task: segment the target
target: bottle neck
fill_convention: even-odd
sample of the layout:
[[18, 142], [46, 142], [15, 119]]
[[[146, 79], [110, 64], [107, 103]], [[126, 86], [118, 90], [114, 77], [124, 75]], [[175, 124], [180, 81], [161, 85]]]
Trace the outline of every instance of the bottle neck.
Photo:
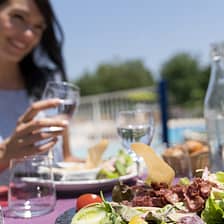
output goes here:
[[[217, 81], [218, 82], [220, 78], [223, 79], [224, 79], [224, 58], [219, 56], [217, 56], [213, 58], [211, 69], [210, 81], [209, 84], [213, 81]], [[214, 79], [216, 80], [213, 80]]]
[[208, 87], [205, 98], [204, 104], [204, 108], [206, 109], [220, 111], [224, 111], [224, 58], [219, 56], [214, 56], [212, 62], [210, 78]]

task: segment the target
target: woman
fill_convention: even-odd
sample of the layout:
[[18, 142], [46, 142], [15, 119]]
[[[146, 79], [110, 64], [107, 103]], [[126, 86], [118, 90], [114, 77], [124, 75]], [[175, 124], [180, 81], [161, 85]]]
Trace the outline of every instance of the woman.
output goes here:
[[[57, 142], [58, 136], [63, 135], [64, 143], [64, 148], [63, 155], [66, 160], [73, 160], [69, 151], [67, 133], [67, 122], [59, 120], [43, 118], [35, 119], [36, 116], [41, 110], [57, 106], [61, 102], [57, 99], [38, 101], [32, 104], [31, 101], [40, 99], [43, 89], [47, 81], [56, 79], [55, 74], [62, 80], [66, 80], [65, 72], [61, 47], [62, 49], [63, 35], [62, 30], [48, 0], [0, 0], [0, 172], [8, 167], [10, 158], [21, 157], [45, 152], [52, 148]], [[57, 126], [64, 127], [64, 131], [60, 131], [53, 133], [46, 133], [40, 132], [42, 127]], [[48, 139], [45, 143], [41, 145], [37, 143], [44, 139]]]

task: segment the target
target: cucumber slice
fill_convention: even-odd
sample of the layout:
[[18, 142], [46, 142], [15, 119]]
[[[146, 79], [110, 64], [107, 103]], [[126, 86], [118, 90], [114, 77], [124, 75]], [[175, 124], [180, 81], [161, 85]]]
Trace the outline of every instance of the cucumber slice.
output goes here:
[[71, 224], [104, 224], [107, 219], [107, 212], [106, 212], [104, 207], [102, 207], [99, 205], [96, 205], [92, 206], [86, 207], [78, 211], [73, 218]]

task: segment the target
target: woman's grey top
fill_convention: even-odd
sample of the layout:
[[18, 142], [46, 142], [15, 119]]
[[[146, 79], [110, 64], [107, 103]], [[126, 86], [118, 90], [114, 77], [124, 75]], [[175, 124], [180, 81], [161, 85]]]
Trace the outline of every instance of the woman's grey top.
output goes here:
[[[0, 142], [4, 139], [11, 135], [16, 125], [18, 119], [27, 109], [31, 103], [32, 101], [28, 96], [26, 92], [26, 90], [0, 90]], [[62, 161], [63, 159], [62, 144], [62, 139], [60, 138], [58, 142], [53, 151], [54, 157], [54, 161]], [[8, 169], [0, 173], [0, 184], [7, 184], [8, 182], [8, 178], [9, 174]]]

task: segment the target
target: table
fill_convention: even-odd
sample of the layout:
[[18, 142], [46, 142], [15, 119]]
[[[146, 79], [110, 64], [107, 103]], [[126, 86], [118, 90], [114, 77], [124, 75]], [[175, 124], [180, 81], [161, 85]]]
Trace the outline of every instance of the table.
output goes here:
[[[6, 217], [4, 218], [5, 222], [4, 224], [54, 224], [58, 216], [59, 216], [71, 208], [75, 208], [76, 204], [76, 199], [81, 193], [76, 194], [73, 192], [57, 192], [57, 199], [55, 209], [50, 213], [42, 216], [25, 219], [21, 218], [12, 218]], [[111, 201], [111, 192], [113, 185], [109, 187], [104, 189], [103, 193], [106, 200]], [[129, 184], [131, 184], [129, 185], [136, 183], [136, 180], [137, 179], [133, 178], [125, 182]], [[6, 206], [3, 210], [4, 210], [8, 209], [7, 208]], [[87, 192], [91, 194], [91, 191]], [[84, 193], [86, 192], [81, 192]]]
[[67, 199], [58, 199], [56, 203], [56, 205], [54, 211], [48, 214], [30, 219], [11, 218], [5, 217], [5, 224], [31, 224], [29, 223], [36, 224], [54, 224], [55, 221], [57, 217], [65, 211], [73, 207], [74, 209], [75, 205], [75, 200], [74, 198], [71, 198]]
[[[58, 216], [59, 216], [71, 208], [75, 208], [76, 206], [76, 199], [79, 195], [78, 193], [77, 195], [70, 193], [63, 193], [65, 194], [61, 194], [57, 195], [57, 199], [55, 209], [50, 213], [42, 216], [25, 219], [21, 218], [14, 218], [4, 217], [5, 224], [54, 224]], [[108, 192], [104, 192], [104, 195], [105, 199], [111, 201], [111, 191], [106, 191]], [[2, 209], [5, 210], [8, 208], [6, 207]]]

